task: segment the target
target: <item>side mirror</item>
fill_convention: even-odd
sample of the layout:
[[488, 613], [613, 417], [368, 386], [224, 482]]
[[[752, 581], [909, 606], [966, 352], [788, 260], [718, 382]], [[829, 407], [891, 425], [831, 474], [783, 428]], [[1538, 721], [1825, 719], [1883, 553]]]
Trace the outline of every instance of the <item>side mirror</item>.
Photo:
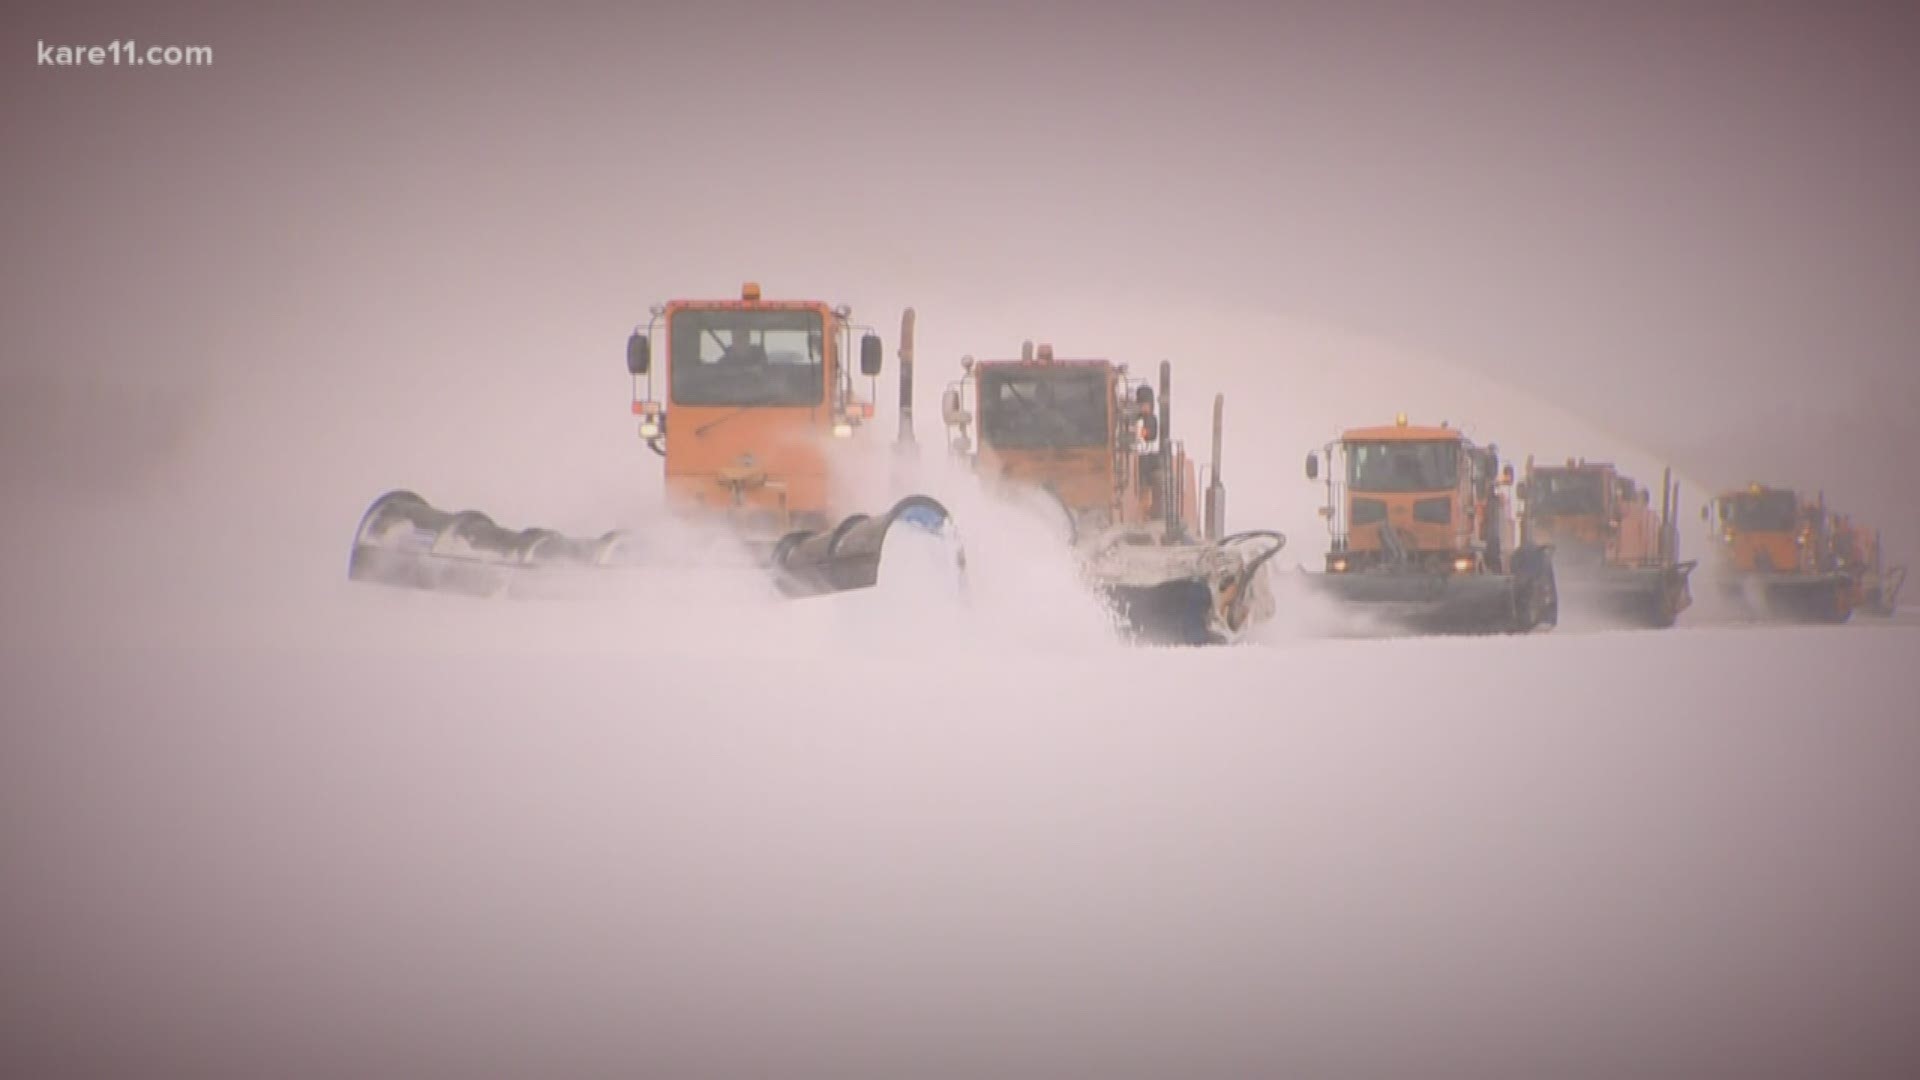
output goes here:
[[1305, 470], [1306, 476], [1310, 481], [1319, 479], [1319, 461], [1317, 453], [1310, 452], [1307, 456], [1305, 462]]
[[630, 335], [627, 345], [627, 367], [630, 374], [637, 376], [647, 374], [650, 368], [650, 343], [648, 337], [636, 332]]
[[882, 369], [883, 351], [881, 339], [876, 334], [866, 334], [861, 340], [860, 370], [863, 376], [872, 377], [879, 375]]
[[942, 415], [944, 423], [953, 427], [963, 427], [971, 421], [970, 415], [962, 408], [960, 391], [949, 388], [942, 394]]

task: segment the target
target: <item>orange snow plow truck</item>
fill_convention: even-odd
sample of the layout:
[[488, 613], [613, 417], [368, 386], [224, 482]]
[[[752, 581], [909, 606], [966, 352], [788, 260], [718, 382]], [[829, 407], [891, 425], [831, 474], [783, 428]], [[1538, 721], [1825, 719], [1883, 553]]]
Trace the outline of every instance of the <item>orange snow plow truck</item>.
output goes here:
[[[1324, 573], [1307, 576], [1335, 600], [1378, 615], [1391, 626], [1426, 632], [1524, 632], [1558, 623], [1558, 602], [1551, 548], [1518, 543], [1508, 499], [1513, 480], [1511, 466], [1501, 469], [1496, 446], [1478, 447], [1454, 427], [1410, 425], [1402, 413], [1392, 425], [1350, 429], [1326, 447], [1326, 516], [1332, 536]], [[1319, 479], [1322, 455], [1312, 452], [1305, 461], [1308, 480]]]
[[1520, 530], [1522, 545], [1551, 545], [1561, 595], [1569, 602], [1657, 628], [1671, 627], [1680, 613], [1692, 604], [1688, 579], [1697, 562], [1678, 560], [1678, 530], [1674, 520], [1680, 494], [1669, 469], [1663, 474], [1662, 501], [1656, 516], [1649, 492], [1608, 463], [1570, 459], [1562, 466], [1537, 466], [1530, 456], [1516, 492], [1522, 507]]
[[[1284, 536], [1271, 530], [1225, 534], [1225, 489], [1220, 475], [1222, 398], [1213, 402], [1212, 459], [1203, 497], [1186, 447], [1171, 436], [1171, 364], [1160, 363], [1158, 396], [1148, 381], [1129, 379], [1125, 365], [1102, 359], [1055, 359], [1051, 345], [1026, 343], [1019, 360], [962, 360], [963, 377], [942, 396], [951, 447], [992, 489], [1036, 496], [1048, 503], [1091, 586], [1100, 591], [1137, 641], [1162, 644], [1226, 644], [1273, 611], [1262, 568], [1284, 547]], [[970, 430], [977, 418], [979, 444], [975, 448]]]
[[1865, 599], [1865, 564], [1859, 536], [1849, 523], [1837, 529], [1838, 516], [1827, 511], [1824, 493], [1809, 501], [1793, 490], [1752, 483], [1745, 489], [1721, 493], [1701, 510], [1714, 535], [1714, 568], [1722, 594], [1758, 613], [1780, 618], [1844, 623]]
[[[744, 565], [769, 574], [781, 595], [802, 597], [873, 586], [888, 537], [908, 528], [952, 541], [956, 577], [963, 565], [945, 507], [930, 497], [910, 494], [876, 517], [836, 504], [831, 467], [837, 447], [860, 438], [875, 413], [871, 396], [856, 393], [855, 373], [874, 380], [882, 368], [884, 346], [875, 332], [852, 322], [849, 308], [816, 301], [765, 300], [757, 284], [747, 283], [736, 300], [675, 300], [652, 308], [651, 321], [628, 337], [626, 365], [635, 385], [631, 406], [643, 443], [663, 459], [667, 501], [684, 524], [736, 542]], [[512, 592], [555, 574], [688, 563], [709, 545], [684, 539], [662, 546], [618, 530], [593, 539], [570, 538], [547, 529], [505, 529], [477, 511], [442, 512], [407, 490], [383, 494], [365, 511], [354, 537], [348, 577], [368, 583], [484, 595]], [[911, 309], [902, 323], [901, 399], [911, 400]], [[656, 395], [654, 342], [664, 355], [663, 394]], [[910, 415], [902, 413], [900, 441], [911, 443]]]

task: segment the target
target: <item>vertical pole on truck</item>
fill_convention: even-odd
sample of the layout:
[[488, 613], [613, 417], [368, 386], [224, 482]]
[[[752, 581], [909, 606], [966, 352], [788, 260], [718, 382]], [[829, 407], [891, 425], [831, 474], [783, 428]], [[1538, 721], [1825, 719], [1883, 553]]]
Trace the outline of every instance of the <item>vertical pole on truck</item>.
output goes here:
[[1678, 509], [1681, 504], [1681, 495], [1682, 485], [1677, 481], [1673, 484], [1671, 503], [1674, 520], [1669, 533], [1670, 557], [1673, 562], [1678, 563], [1680, 550], [1679, 540]]
[[1830, 547], [1827, 510], [1824, 489], [1818, 492], [1818, 527], [1815, 533], [1815, 569], [1823, 572], [1828, 569]]
[[1224, 394], [1216, 394], [1213, 409], [1210, 479], [1206, 494], [1204, 527], [1206, 541], [1217, 541], [1224, 536], [1225, 492], [1220, 470], [1222, 458], [1222, 433]]
[[1517, 490], [1515, 502], [1519, 504], [1519, 545], [1524, 546], [1533, 546], [1532, 499], [1533, 495], [1534, 455], [1529, 453], [1526, 459], [1522, 478], [1525, 494], [1521, 495]]
[[1663, 471], [1663, 495], [1661, 508], [1658, 559], [1662, 566], [1673, 561], [1676, 553], [1671, 534], [1674, 503], [1674, 491], [1672, 481], [1672, 471], [1670, 466]]
[[1175, 539], [1179, 530], [1179, 485], [1170, 427], [1170, 398], [1171, 368], [1170, 361], [1162, 360], [1159, 369], [1159, 438], [1160, 442], [1163, 519], [1169, 539]]
[[898, 355], [900, 362], [899, 395], [899, 425], [898, 443], [903, 447], [912, 447], [915, 443], [912, 414], [915, 311], [909, 306], [903, 311]]

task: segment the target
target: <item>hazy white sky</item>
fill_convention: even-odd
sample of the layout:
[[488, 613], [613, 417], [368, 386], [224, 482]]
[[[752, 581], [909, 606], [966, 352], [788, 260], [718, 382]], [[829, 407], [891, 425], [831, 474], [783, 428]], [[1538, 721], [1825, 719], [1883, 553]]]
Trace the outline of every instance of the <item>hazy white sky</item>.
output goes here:
[[[1177, 328], [1201, 305], [1329, 326], [1513, 383], [1720, 483], [1763, 477], [1812, 485], [1920, 537], [1906, 435], [1920, 418], [1920, 376], [1909, 355], [1920, 334], [1920, 132], [1905, 109], [1920, 93], [1911, 60], [1920, 22], [1884, 7], [1385, 4], [1324, 5], [933, 5], [690, 5], [532, 10], [319, 4], [298, 12], [211, 5], [43, 5], [5, 15], [6, 238], [5, 365], [174, 384], [201, 375], [269, 410], [318, 410], [347, 425], [368, 399], [444, 394], [455, 380], [521, 389], [545, 379], [561, 402], [618, 399], [617, 340], [651, 301], [730, 291], [752, 276], [774, 293], [846, 299], [889, 330], [900, 304], [917, 303], [942, 348], [989, 353], [1046, 328], [993, 324], [991, 312], [1109, 304], [1118, 322], [1149, 313]], [[33, 66], [34, 43], [122, 40], [215, 47], [209, 70], [47, 69]], [[1182, 362], [1228, 391], [1245, 365], [1315, 365], [1316, 356], [1197, 324]], [[1275, 442], [1305, 447], [1356, 416], [1330, 415]]]

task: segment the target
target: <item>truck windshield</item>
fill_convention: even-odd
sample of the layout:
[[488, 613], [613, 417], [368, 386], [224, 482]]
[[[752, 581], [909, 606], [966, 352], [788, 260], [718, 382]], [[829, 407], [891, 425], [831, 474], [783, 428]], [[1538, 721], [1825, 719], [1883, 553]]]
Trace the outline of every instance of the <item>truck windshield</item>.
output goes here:
[[1103, 369], [1090, 367], [1031, 367], [983, 368], [980, 377], [981, 432], [984, 443], [1001, 449], [1079, 448], [1105, 445], [1108, 437], [1109, 405]]
[[1799, 510], [1797, 497], [1789, 491], [1768, 491], [1756, 494], [1749, 493], [1733, 496], [1727, 508], [1727, 517], [1733, 527], [1742, 531], [1769, 532], [1782, 532], [1794, 530], [1798, 522]]
[[1604, 509], [1603, 476], [1596, 472], [1553, 470], [1536, 470], [1528, 480], [1528, 507], [1539, 516], [1571, 516], [1600, 515]]
[[1349, 488], [1354, 491], [1387, 493], [1449, 490], [1459, 484], [1459, 444], [1455, 441], [1416, 441], [1349, 442], [1345, 445]]
[[823, 319], [818, 310], [714, 310], [682, 309], [670, 316], [670, 390], [675, 404], [699, 406], [817, 406], [824, 400]]

